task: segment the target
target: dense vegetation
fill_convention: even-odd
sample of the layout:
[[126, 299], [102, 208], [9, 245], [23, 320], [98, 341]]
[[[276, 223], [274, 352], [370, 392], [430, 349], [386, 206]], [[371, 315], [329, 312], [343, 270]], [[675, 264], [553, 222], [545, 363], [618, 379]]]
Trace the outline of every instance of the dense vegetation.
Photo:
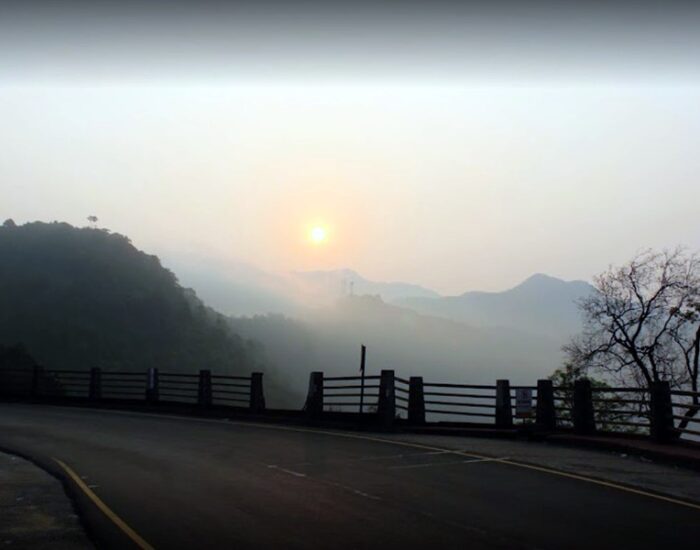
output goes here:
[[204, 306], [192, 291], [181, 287], [173, 273], [161, 266], [158, 258], [137, 250], [126, 237], [102, 229], [79, 228], [63, 223], [30, 223], [19, 227], [9, 220], [0, 229], [0, 345], [13, 346], [21, 343], [39, 364], [47, 368], [86, 368], [98, 366], [108, 370], [126, 369], [135, 371], [157, 366], [163, 370], [188, 371], [205, 368], [223, 372], [249, 372], [257, 369], [261, 351], [256, 345], [237, 336], [219, 314]]

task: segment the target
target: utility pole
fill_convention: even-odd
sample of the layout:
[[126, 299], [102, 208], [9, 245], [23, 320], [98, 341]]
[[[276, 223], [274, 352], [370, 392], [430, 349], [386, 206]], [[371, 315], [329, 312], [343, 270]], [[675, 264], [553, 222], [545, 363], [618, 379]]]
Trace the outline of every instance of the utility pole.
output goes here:
[[360, 414], [363, 414], [364, 397], [365, 381], [365, 373], [366, 351], [366, 347], [363, 343], [361, 346], [361, 364], [360, 368], [361, 374], [361, 385], [360, 404], [360, 408], [359, 410]]

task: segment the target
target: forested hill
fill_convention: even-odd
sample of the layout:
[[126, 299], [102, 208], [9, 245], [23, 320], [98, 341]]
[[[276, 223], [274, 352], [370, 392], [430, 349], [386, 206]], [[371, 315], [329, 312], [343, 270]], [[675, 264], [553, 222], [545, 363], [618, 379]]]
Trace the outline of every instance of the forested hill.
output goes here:
[[34, 223], [18, 226], [8, 220], [0, 229], [0, 345], [23, 345], [38, 363], [48, 368], [88, 368], [96, 365], [108, 370], [160, 368], [164, 370], [193, 371], [200, 369], [233, 372], [249, 372], [260, 367], [257, 363], [261, 354], [254, 344], [237, 336], [219, 314], [204, 306], [192, 291], [181, 287], [173, 273], [161, 266], [158, 258], [137, 250], [126, 237], [99, 229], [79, 228], [63, 223]]

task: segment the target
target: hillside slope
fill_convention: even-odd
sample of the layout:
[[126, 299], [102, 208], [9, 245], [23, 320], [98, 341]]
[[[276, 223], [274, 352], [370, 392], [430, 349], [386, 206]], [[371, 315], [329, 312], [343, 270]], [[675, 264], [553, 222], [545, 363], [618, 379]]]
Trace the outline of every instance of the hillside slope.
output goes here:
[[97, 366], [107, 369], [143, 370], [152, 367], [170, 370], [194, 371], [207, 368], [218, 371], [248, 372], [256, 367], [260, 350], [234, 333], [220, 315], [202, 304], [192, 292], [181, 287], [173, 273], [163, 268], [157, 258], [137, 250], [126, 237], [98, 229], [76, 228], [64, 223], [33, 223], [17, 226], [8, 221], [0, 229], [0, 345], [24, 345], [39, 363], [48, 368], [86, 368]]
[[358, 371], [360, 344], [368, 346], [368, 373], [375, 374], [384, 369], [393, 369], [401, 376], [419, 375], [432, 382], [455, 382], [491, 385], [497, 378], [509, 378], [513, 383], [532, 384], [538, 378], [546, 377], [562, 363], [561, 339], [536, 336], [512, 329], [475, 328], [458, 322], [423, 314], [386, 303], [376, 296], [355, 296], [340, 299], [332, 306], [309, 311], [301, 318], [293, 319], [278, 315], [257, 316], [249, 318], [231, 318], [230, 322], [237, 333], [262, 342], [272, 363], [285, 367], [279, 374], [286, 377], [285, 384], [301, 392], [305, 389], [309, 371], [318, 370], [330, 375], [348, 375]]

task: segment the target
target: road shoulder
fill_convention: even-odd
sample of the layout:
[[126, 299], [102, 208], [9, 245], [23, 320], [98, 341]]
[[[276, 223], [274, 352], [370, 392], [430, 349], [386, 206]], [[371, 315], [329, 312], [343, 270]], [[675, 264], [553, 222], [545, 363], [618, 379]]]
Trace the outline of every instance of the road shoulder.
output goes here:
[[440, 436], [400, 434], [386, 437], [400, 441], [415, 442], [482, 454], [488, 456], [507, 457], [513, 461], [542, 467], [636, 488], [700, 504], [700, 477], [696, 471], [684, 467], [655, 462], [646, 458], [625, 453], [592, 448], [583, 448], [546, 442], [533, 442], [520, 440], [492, 439], [452, 436]]
[[30, 548], [34, 550], [53, 549], [69, 549], [94, 548], [84, 531], [79, 518], [63, 488], [61, 482], [30, 462], [17, 456], [0, 452], [0, 543], [3, 547], [14, 548]]

